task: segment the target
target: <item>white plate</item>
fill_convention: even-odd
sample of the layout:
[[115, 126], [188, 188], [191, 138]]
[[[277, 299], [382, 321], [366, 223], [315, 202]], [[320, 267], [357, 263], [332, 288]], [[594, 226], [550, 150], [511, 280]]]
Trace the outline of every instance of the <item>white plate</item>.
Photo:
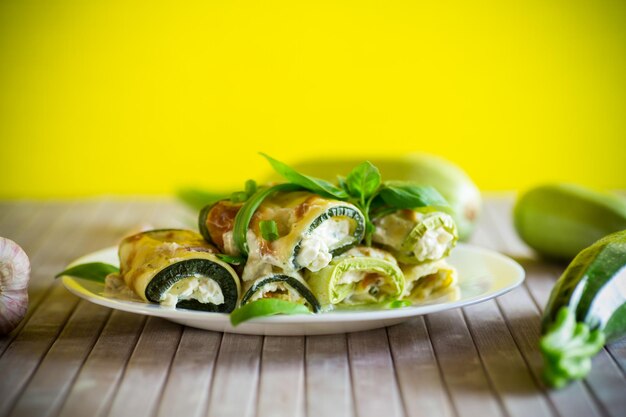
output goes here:
[[[447, 261], [458, 269], [460, 295], [454, 301], [436, 300], [421, 305], [387, 310], [372, 310], [342, 311], [309, 315], [282, 315], [254, 319], [234, 327], [230, 326], [229, 315], [221, 313], [212, 313], [163, 307], [159, 305], [127, 300], [104, 295], [104, 284], [67, 276], [63, 276], [63, 283], [67, 289], [76, 295], [96, 304], [123, 311], [159, 317], [188, 326], [215, 331], [259, 335], [312, 335], [351, 332], [373, 329], [396, 324], [415, 316], [447, 310], [481, 302], [503, 294], [519, 286], [524, 280], [525, 270], [513, 260], [499, 253], [475, 246], [460, 244], [452, 252]], [[118, 265], [117, 248], [108, 248], [80, 258], [71, 264], [99, 261]]]

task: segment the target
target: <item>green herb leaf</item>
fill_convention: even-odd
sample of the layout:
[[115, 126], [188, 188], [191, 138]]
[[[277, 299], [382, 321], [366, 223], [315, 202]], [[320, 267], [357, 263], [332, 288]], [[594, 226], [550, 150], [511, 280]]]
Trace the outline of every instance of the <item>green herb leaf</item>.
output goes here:
[[261, 299], [248, 303], [230, 313], [230, 320], [232, 325], [236, 326], [241, 323], [257, 317], [262, 317], [283, 314], [291, 315], [296, 314], [310, 314], [309, 309], [304, 305], [286, 301], [284, 300], [267, 298], [269, 299]]
[[58, 278], [62, 276], [72, 276], [98, 282], [104, 283], [106, 276], [112, 273], [119, 272], [119, 268], [109, 264], [98, 262], [91, 263], [81, 264], [69, 268], [57, 274], [54, 278]]
[[183, 203], [196, 210], [200, 210], [206, 206], [229, 197], [229, 193], [221, 193], [211, 192], [194, 188], [186, 188], [178, 191], [177, 196]]
[[297, 184], [286, 183], [267, 188], [260, 189], [250, 198], [246, 202], [238, 212], [235, 218], [233, 230], [233, 239], [239, 251], [243, 256], [247, 256], [248, 252], [247, 237], [247, 232], [251, 220], [255, 212], [264, 200], [267, 197], [277, 191], [295, 191], [300, 190], [303, 188]]
[[362, 203], [368, 198], [376, 192], [381, 182], [381, 175], [377, 167], [372, 164], [368, 161], [365, 161], [354, 168], [348, 175], [345, 182], [349, 194], [354, 197], [361, 199]]
[[249, 197], [247, 193], [242, 191], [238, 191], [240, 192], [235, 192], [231, 194], [230, 200], [234, 203], [238, 203], [246, 201], [248, 198]]
[[348, 186], [346, 182], [346, 178], [342, 176], [338, 175], [337, 178], [337, 183], [340, 185], [338, 186], [347, 192], [348, 192]]
[[245, 186], [245, 192], [248, 198], [252, 196], [257, 190], [257, 184], [254, 180], [250, 179], [246, 181]]
[[388, 308], [394, 308], [392, 309], [408, 307], [412, 305], [412, 304], [410, 301], [406, 300], [393, 300], [395, 301], [391, 301], [388, 305]]
[[412, 209], [420, 207], [434, 206], [440, 208], [448, 208], [449, 206], [447, 202], [436, 189], [430, 186], [421, 186], [410, 182], [396, 181], [389, 181], [384, 183], [380, 190], [379, 194], [382, 199], [387, 205], [400, 209]]
[[300, 186], [305, 189], [324, 196], [341, 199], [345, 199], [349, 196], [345, 191], [329, 182], [321, 179], [307, 176], [298, 172], [287, 165], [263, 153], [260, 154], [267, 159], [274, 169], [277, 172], [287, 180], [292, 183]]
[[223, 254], [217, 254], [216, 256], [221, 260], [229, 264], [236, 265], [240, 265], [244, 263], [245, 263], [245, 258], [238, 256], [234, 256]]
[[277, 224], [273, 219], [268, 221], [261, 221], [259, 224], [262, 236], [266, 240], [271, 242], [279, 238]]

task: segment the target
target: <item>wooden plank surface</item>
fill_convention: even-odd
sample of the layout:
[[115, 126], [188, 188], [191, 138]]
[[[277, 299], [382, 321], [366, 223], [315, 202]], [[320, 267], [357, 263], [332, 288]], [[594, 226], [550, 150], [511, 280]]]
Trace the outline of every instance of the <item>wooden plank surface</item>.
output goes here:
[[259, 395], [257, 403], [257, 416], [262, 417], [292, 417], [301, 416], [304, 412], [304, 360], [305, 342], [304, 337], [273, 337], [269, 336], [264, 338], [259, 386]]
[[356, 414], [360, 416], [369, 416], [374, 417], [383, 415], [391, 417], [404, 415], [400, 393], [397, 387], [397, 382], [386, 331], [385, 329], [378, 329], [369, 331], [348, 334], [348, 343], [352, 381], [352, 388]]
[[221, 341], [221, 334], [192, 328], [184, 328], [178, 348], [172, 363], [168, 379], [160, 401], [157, 415], [162, 417], [173, 416], [198, 417], [203, 415], [208, 405], [208, 397], [211, 387], [214, 366]]
[[547, 389], [541, 381], [542, 363], [538, 349], [540, 315], [552, 287], [564, 267], [539, 260], [517, 237], [510, 221], [511, 197], [488, 199], [485, 212], [472, 242], [513, 256], [527, 269], [527, 281], [521, 288], [490, 301], [461, 309], [419, 317], [393, 327], [358, 333], [303, 337], [264, 337], [215, 333], [185, 327], [159, 319], [113, 311], [80, 301], [51, 278], [68, 262], [85, 253], [111, 245], [131, 229], [141, 227], [193, 227], [194, 214], [170, 200], [121, 200], [99, 199], [82, 202], [0, 202], [0, 235], [16, 240], [29, 254], [33, 268], [30, 291], [31, 301], [27, 317], [17, 329], [0, 340], [0, 417], [9, 416], [221, 416], [540, 416], [623, 416], [626, 408], [626, 340], [611, 344], [594, 359], [593, 370], [587, 379], [557, 391]]
[[422, 316], [406, 322], [388, 328], [388, 337], [401, 395], [407, 416], [450, 416], [454, 414], [448, 389], [443, 382], [440, 369], [431, 343], [426, 325]]
[[67, 395], [66, 400], [58, 415], [64, 417], [71, 417], [81, 415], [86, 409], [90, 411], [90, 415], [96, 417], [105, 416], [111, 405], [112, 400], [137, 340], [146, 320], [146, 317], [114, 310], [89, 355], [73, 383]]
[[237, 417], [250, 417], [254, 415], [256, 408], [260, 365], [263, 337], [243, 335], [224, 334], [222, 340], [216, 364], [214, 377], [217, 382], [213, 383], [211, 388], [208, 415], [212, 416]]
[[352, 396], [347, 342], [345, 334], [311, 336], [306, 338], [306, 415], [313, 416], [328, 416], [347, 417], [352, 416], [354, 407]]

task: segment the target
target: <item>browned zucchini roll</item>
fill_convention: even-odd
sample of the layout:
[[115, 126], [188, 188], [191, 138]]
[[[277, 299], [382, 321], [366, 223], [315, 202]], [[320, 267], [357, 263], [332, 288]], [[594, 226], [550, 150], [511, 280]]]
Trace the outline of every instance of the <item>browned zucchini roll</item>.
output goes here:
[[174, 229], [164, 229], [144, 232], [125, 238], [119, 246], [120, 274], [128, 287], [144, 300], [167, 306], [218, 312], [230, 312], [236, 307], [240, 292], [239, 278], [231, 266], [217, 257], [218, 250], [203, 239], [201, 235], [191, 231]]

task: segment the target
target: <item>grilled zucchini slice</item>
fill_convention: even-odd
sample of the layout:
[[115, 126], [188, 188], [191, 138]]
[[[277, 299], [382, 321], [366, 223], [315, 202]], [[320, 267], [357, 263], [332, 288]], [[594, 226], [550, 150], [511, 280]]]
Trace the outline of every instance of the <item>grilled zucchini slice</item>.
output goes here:
[[168, 306], [215, 312], [230, 312], [236, 307], [240, 292], [239, 278], [231, 266], [221, 260], [215, 255], [218, 251], [215, 247], [209, 244], [198, 234], [192, 231], [173, 229], [163, 229], [144, 232], [128, 237], [122, 241], [119, 248], [120, 266], [120, 275], [131, 289], [144, 300]]
[[310, 287], [324, 310], [330, 310], [338, 306], [377, 304], [398, 299], [403, 292], [405, 284], [404, 276], [393, 257], [389, 253], [379, 249], [368, 247], [356, 247], [333, 260], [328, 266], [317, 272], [307, 272], [305, 276]]

